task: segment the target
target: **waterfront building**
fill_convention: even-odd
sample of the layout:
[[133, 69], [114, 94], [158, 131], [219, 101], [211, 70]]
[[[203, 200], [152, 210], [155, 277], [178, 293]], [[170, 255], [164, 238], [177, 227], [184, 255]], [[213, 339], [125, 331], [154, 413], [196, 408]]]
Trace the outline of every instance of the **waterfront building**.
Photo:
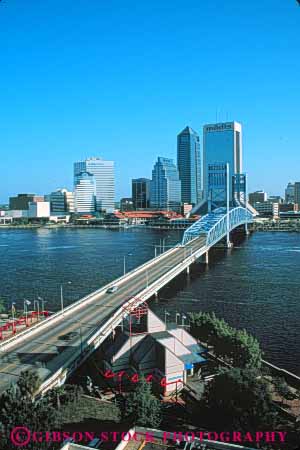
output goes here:
[[75, 180], [74, 198], [75, 202], [75, 212], [80, 213], [91, 213], [95, 212], [96, 208], [96, 185], [94, 175], [88, 172], [81, 172], [76, 175]]
[[263, 202], [259, 202], [255, 203], [252, 205], [261, 217], [271, 217], [278, 218], [279, 214], [279, 205], [280, 204], [272, 202], [267, 201]]
[[51, 212], [60, 213], [70, 212], [74, 212], [74, 194], [66, 189], [58, 189], [50, 194], [49, 197]]
[[12, 210], [28, 210], [30, 202], [43, 202], [44, 200], [44, 196], [38, 196], [34, 194], [30, 194], [22, 193], [23, 194], [19, 194], [15, 197], [10, 197], [9, 200], [9, 209]]
[[28, 218], [49, 218], [50, 216], [50, 202], [44, 201], [34, 201], [36, 202], [31, 202], [29, 203], [28, 214]]
[[294, 203], [295, 201], [295, 183], [289, 182], [285, 190], [285, 202], [288, 203]]
[[150, 197], [150, 204], [151, 208], [168, 210], [172, 210], [180, 212], [181, 208], [181, 184], [178, 171], [172, 159], [161, 157], [159, 157], [153, 168], [152, 175]]
[[96, 157], [92, 157], [85, 160], [74, 163], [74, 183], [77, 175], [83, 172], [88, 172], [94, 176], [96, 193], [96, 207], [97, 211], [101, 211], [112, 212], [115, 206], [115, 180], [114, 161], [110, 161], [100, 158]]
[[132, 179], [132, 195], [133, 205], [135, 210], [140, 209], [145, 209], [149, 208], [150, 204], [150, 188], [151, 180], [146, 178], [140, 178], [136, 179]]
[[203, 178], [202, 174], [203, 164], [201, 160], [200, 145], [200, 140], [199, 136], [191, 127], [187, 126], [177, 137], [177, 165], [179, 173], [179, 177], [181, 182], [181, 202], [192, 204], [193, 206], [200, 202], [202, 198], [202, 184]]
[[298, 205], [298, 209], [300, 209], [300, 182], [295, 182], [294, 187], [295, 185], [294, 192], [294, 202]]
[[233, 202], [233, 175], [242, 173], [242, 127], [240, 123], [234, 121], [224, 123], [208, 124], [203, 127], [203, 154], [204, 176], [204, 183], [205, 199], [208, 195], [208, 169], [209, 165], [217, 163], [229, 163], [229, 186], [230, 202]]
[[280, 214], [283, 213], [294, 212], [298, 212], [298, 205], [294, 203], [282, 203], [280, 204], [279, 205], [279, 210]]
[[193, 208], [194, 207], [190, 204], [186, 203], [182, 203], [181, 208], [181, 214], [184, 216], [188, 215], [192, 210]]
[[[199, 373], [202, 367], [207, 361], [205, 356], [207, 352], [185, 329], [176, 324], [168, 326], [148, 308], [144, 307], [140, 312], [141, 316], [136, 321], [131, 315], [129, 319], [130, 323], [124, 321], [124, 329], [113, 342], [107, 340], [103, 347], [103, 358], [104, 372], [109, 370], [115, 374], [125, 371], [125, 375], [122, 380], [122, 386], [130, 386], [130, 378], [134, 372], [140, 372], [142, 377], [154, 373], [153, 382], [157, 382], [157, 389], [164, 395], [169, 395], [182, 389], [189, 376], [193, 376], [195, 369]], [[121, 384], [117, 375], [109, 380]], [[163, 385], [159, 383], [163, 377], [166, 381]], [[131, 326], [136, 331], [131, 335]]]
[[134, 210], [134, 206], [133, 203], [132, 198], [122, 198], [120, 201], [120, 209], [122, 212], [125, 211], [132, 211]]
[[249, 203], [252, 205], [254, 205], [254, 203], [261, 202], [266, 202], [268, 198], [267, 193], [262, 190], [261, 190], [250, 193], [249, 194]]

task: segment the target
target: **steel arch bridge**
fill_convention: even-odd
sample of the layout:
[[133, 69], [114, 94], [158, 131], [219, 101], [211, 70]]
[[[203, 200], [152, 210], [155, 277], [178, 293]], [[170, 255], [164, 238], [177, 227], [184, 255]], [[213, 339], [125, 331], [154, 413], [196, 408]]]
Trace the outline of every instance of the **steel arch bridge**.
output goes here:
[[230, 208], [227, 214], [227, 207], [220, 207], [205, 215], [188, 228], [183, 235], [182, 245], [186, 245], [190, 241], [197, 238], [201, 235], [206, 235], [206, 246], [211, 247], [227, 235], [236, 227], [253, 222], [253, 214], [248, 209], [241, 206]]

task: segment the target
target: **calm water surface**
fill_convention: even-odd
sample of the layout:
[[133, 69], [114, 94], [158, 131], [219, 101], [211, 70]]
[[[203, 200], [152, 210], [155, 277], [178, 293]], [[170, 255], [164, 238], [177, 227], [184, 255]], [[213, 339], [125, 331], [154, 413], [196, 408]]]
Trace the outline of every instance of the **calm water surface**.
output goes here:
[[[212, 250], [210, 257], [210, 263], [208, 268], [201, 264], [195, 264], [189, 277], [184, 273], [161, 291], [158, 301], [151, 304], [152, 308], [163, 317], [166, 309], [171, 314], [170, 318], [175, 319], [175, 313], [201, 310], [215, 311], [217, 315], [222, 316], [233, 326], [245, 328], [254, 334], [260, 341], [267, 359], [282, 367], [300, 374], [300, 235], [291, 233], [266, 233], [256, 233], [230, 251]], [[124, 231], [116, 231], [97, 229], [65, 229], [5, 230], [1, 229], [0, 234], [0, 298], [4, 298], [9, 306], [13, 300], [21, 307], [24, 297], [32, 301], [40, 295], [47, 301], [46, 305], [49, 310], [58, 310], [60, 303], [60, 282], [64, 285], [65, 305], [69, 304], [91, 291], [100, 287], [123, 273], [123, 258], [126, 254], [126, 270], [130, 270], [154, 256], [154, 245], [158, 245], [162, 239], [166, 238], [166, 245], [172, 245], [180, 240], [181, 232], [135, 229]]]

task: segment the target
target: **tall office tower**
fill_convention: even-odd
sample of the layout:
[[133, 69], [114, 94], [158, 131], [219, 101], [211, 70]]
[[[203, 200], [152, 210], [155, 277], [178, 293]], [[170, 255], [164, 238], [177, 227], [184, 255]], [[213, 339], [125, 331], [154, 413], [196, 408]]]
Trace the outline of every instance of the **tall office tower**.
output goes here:
[[227, 122], [225, 123], [221, 123], [205, 125], [203, 129], [203, 152], [204, 174], [204, 186], [205, 196], [207, 199], [208, 191], [208, 165], [218, 163], [229, 163], [229, 181], [230, 201], [233, 201], [232, 183], [233, 175], [242, 173], [242, 126], [237, 122]]
[[294, 187], [295, 185], [294, 196], [295, 196], [294, 199], [295, 204], [299, 205], [298, 206], [298, 209], [300, 209], [300, 182], [295, 182]]
[[203, 182], [202, 169], [203, 165], [201, 159], [199, 135], [191, 128], [187, 126], [177, 137], [177, 164], [181, 185], [181, 199], [183, 203], [188, 203], [194, 206], [202, 199], [202, 180]]
[[70, 212], [74, 212], [74, 194], [66, 189], [58, 189], [50, 194], [49, 197], [50, 204], [51, 208], [51, 212], [59, 212], [63, 213]]
[[90, 173], [86, 172], [79, 172], [75, 177], [74, 195], [75, 207], [75, 212], [80, 213], [90, 213], [95, 212], [96, 206], [96, 185], [94, 176]]
[[79, 173], [83, 172], [87, 172], [94, 175], [96, 187], [96, 209], [99, 211], [114, 211], [115, 195], [115, 182], [114, 165], [114, 161], [108, 161], [101, 158], [92, 157], [94, 158], [89, 158], [83, 161], [77, 162], [74, 163], [74, 179]]
[[179, 177], [179, 173], [172, 159], [158, 157], [158, 159], [154, 166], [152, 173], [150, 201], [150, 206], [157, 209], [172, 210], [180, 212], [181, 208], [181, 183]]
[[145, 209], [149, 208], [150, 204], [150, 186], [151, 180], [146, 178], [140, 178], [136, 179], [132, 179], [132, 195], [133, 205], [135, 210], [140, 209]]
[[285, 203], [294, 203], [295, 201], [295, 183], [293, 183], [289, 182], [285, 190]]

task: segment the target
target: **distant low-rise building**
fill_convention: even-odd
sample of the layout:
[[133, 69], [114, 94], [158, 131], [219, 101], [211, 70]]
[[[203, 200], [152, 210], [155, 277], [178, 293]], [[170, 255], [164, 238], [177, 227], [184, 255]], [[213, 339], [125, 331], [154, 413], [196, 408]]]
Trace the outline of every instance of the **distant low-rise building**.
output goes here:
[[279, 211], [280, 213], [289, 212], [297, 212], [298, 210], [298, 205], [294, 203], [281, 203], [283, 204], [279, 204]]
[[181, 213], [185, 216], [190, 213], [193, 208], [193, 205], [188, 203], [183, 203], [181, 207]]
[[29, 205], [28, 214], [28, 218], [49, 218], [50, 216], [50, 202], [38, 201], [36, 202], [30, 202]]
[[58, 189], [50, 194], [49, 196], [50, 206], [51, 212], [58, 213], [74, 212], [74, 194], [66, 189]]
[[267, 201], [263, 202], [257, 202], [252, 205], [261, 217], [271, 217], [278, 218], [279, 214], [279, 205], [280, 204]]
[[254, 205], [254, 203], [258, 203], [266, 202], [267, 200], [267, 193], [261, 190], [262, 191], [256, 191], [252, 193], [249, 193], [249, 202], [253, 207]]
[[9, 209], [12, 210], [29, 210], [29, 204], [32, 202], [43, 202], [44, 200], [44, 196], [38, 196], [34, 194], [25, 194], [21, 193], [23, 194], [19, 194], [15, 197], [10, 197], [9, 200]]
[[298, 205], [298, 209], [300, 209], [300, 182], [295, 182], [294, 187], [295, 185], [295, 193], [294, 202]]
[[134, 206], [132, 198], [122, 198], [120, 201], [120, 210], [123, 211], [132, 211], [134, 210]]
[[283, 202], [283, 198], [280, 196], [269, 196], [267, 200], [270, 202], [275, 203], [282, 204]]

